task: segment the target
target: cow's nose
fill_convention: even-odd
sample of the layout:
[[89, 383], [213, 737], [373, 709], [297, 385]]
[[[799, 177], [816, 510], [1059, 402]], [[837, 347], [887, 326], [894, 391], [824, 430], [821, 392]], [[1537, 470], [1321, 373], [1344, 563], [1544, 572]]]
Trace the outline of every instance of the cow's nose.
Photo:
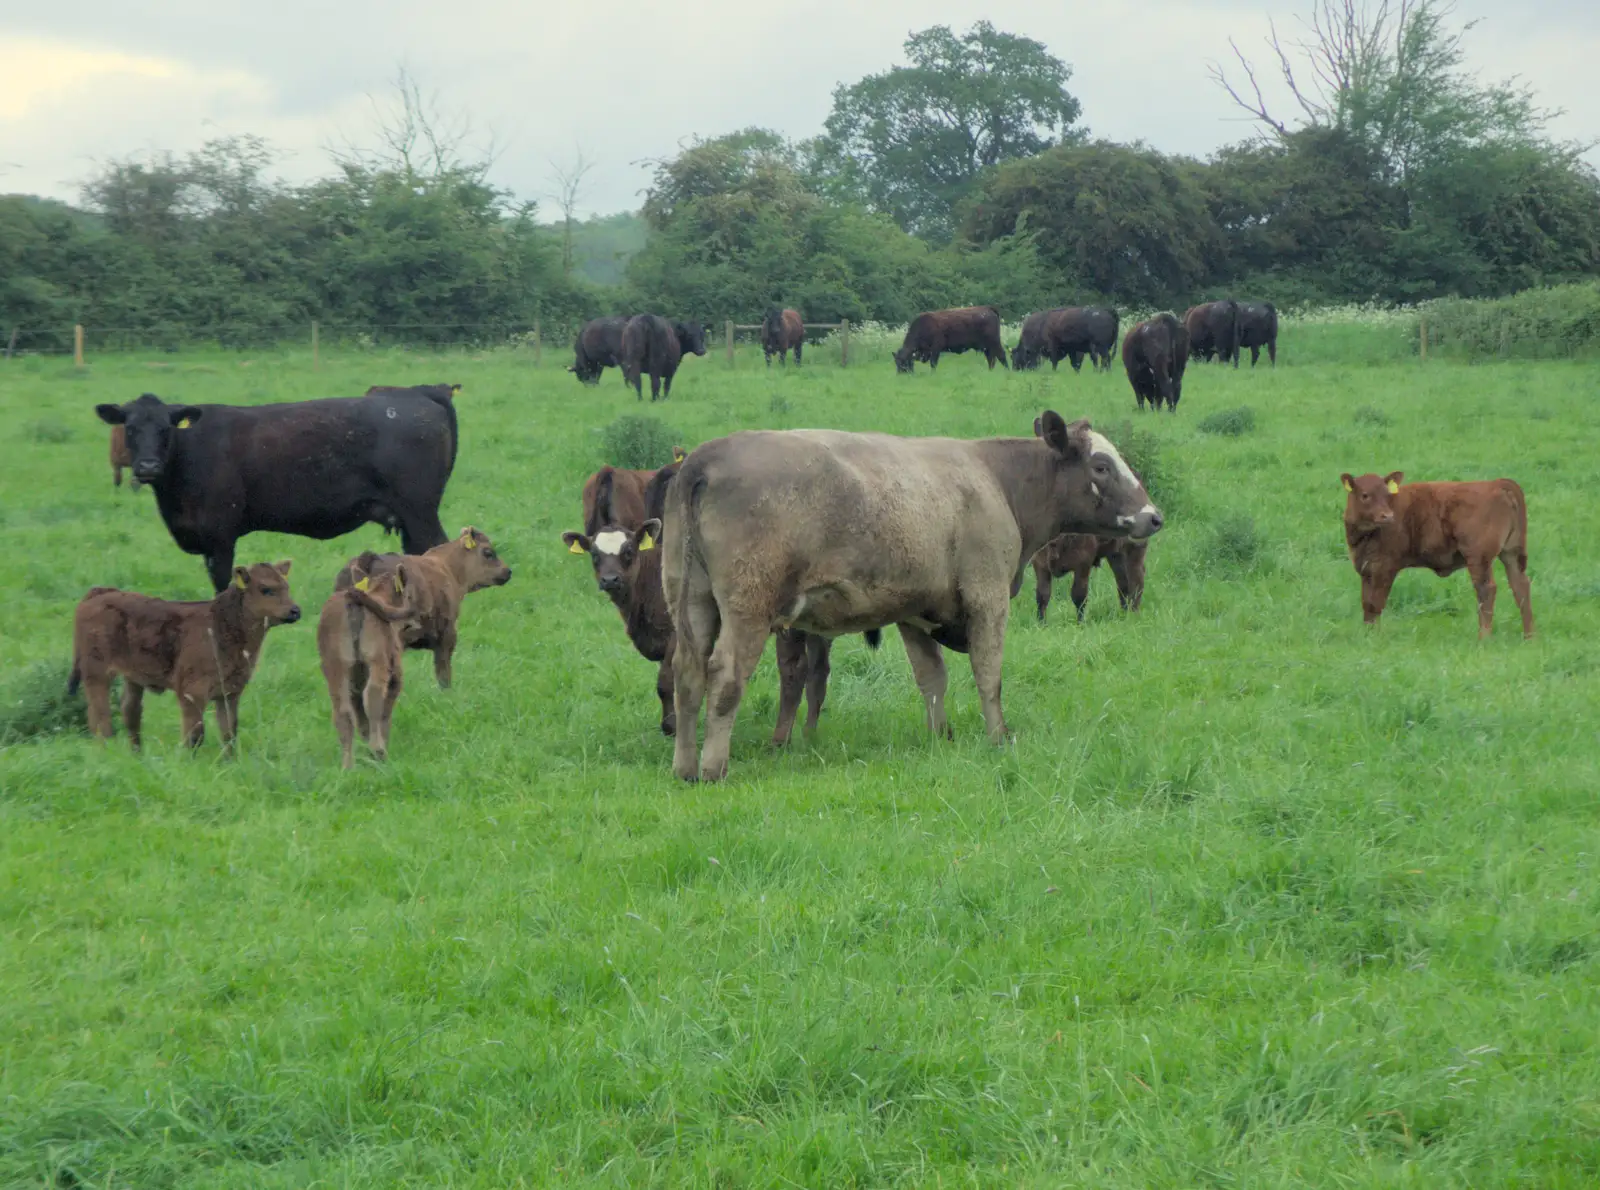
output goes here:
[[298, 604], [293, 604], [290, 608], [285, 619], [287, 623], [294, 623], [300, 620], [301, 616], [301, 610]]
[[1158, 510], [1154, 510], [1150, 513], [1148, 523], [1150, 532], [1153, 533], [1160, 530], [1164, 524], [1164, 517]]
[[615, 577], [608, 576], [599, 578], [599, 586], [601, 590], [609, 592], [618, 589], [621, 585], [620, 580]]
[[141, 478], [149, 478], [158, 475], [160, 470], [159, 460], [149, 459], [141, 459], [134, 462], [133, 473]]

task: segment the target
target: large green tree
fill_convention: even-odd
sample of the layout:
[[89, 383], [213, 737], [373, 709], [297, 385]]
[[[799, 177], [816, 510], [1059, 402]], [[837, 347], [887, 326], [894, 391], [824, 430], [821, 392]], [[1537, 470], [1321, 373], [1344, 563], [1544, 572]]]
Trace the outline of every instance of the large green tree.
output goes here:
[[954, 210], [986, 170], [1006, 160], [1031, 156], [1072, 137], [1081, 104], [1066, 88], [1072, 70], [1038, 41], [1000, 31], [982, 20], [962, 35], [941, 24], [912, 34], [903, 46], [908, 63], [836, 88], [825, 134], [809, 146], [813, 169], [837, 193], [862, 200], [893, 217], [903, 228], [933, 240], [947, 238], [954, 229]]

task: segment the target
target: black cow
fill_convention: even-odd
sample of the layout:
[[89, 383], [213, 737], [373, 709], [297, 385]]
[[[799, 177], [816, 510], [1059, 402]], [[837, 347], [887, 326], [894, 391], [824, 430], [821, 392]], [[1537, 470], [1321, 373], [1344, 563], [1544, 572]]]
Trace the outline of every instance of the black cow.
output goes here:
[[1271, 365], [1275, 368], [1278, 327], [1278, 316], [1275, 308], [1270, 302], [1256, 303], [1241, 303], [1240, 332], [1240, 348], [1248, 347], [1251, 351], [1253, 368], [1258, 361], [1261, 347], [1267, 348]]
[[1164, 399], [1170, 411], [1174, 412], [1181, 396], [1182, 379], [1189, 353], [1188, 334], [1183, 324], [1170, 312], [1164, 312], [1132, 327], [1123, 341], [1123, 361], [1140, 410], [1148, 400], [1153, 411], [1158, 411]]
[[652, 401], [670, 396], [672, 381], [685, 352], [701, 356], [706, 354], [705, 329], [701, 323], [670, 322], [659, 315], [639, 314], [630, 319], [623, 331], [619, 359], [625, 383], [635, 389], [638, 398], [642, 400], [642, 375], [648, 373], [651, 379]]
[[574, 342], [575, 362], [569, 368], [582, 383], [596, 384], [600, 381], [604, 367], [621, 367], [621, 349], [623, 332], [629, 320], [626, 315], [593, 319], [582, 327]]
[[1186, 313], [1184, 323], [1190, 342], [1190, 354], [1205, 362], [1215, 357], [1224, 365], [1231, 360], [1236, 369], [1239, 362], [1239, 345], [1241, 326], [1241, 305], [1232, 299], [1225, 299], [1192, 307]]
[[894, 355], [897, 372], [912, 373], [915, 360], [922, 360], [935, 369], [941, 354], [978, 350], [983, 352], [991, 371], [996, 362], [1008, 368], [1005, 350], [1000, 338], [1000, 317], [993, 306], [978, 306], [927, 312], [918, 315], [909, 326], [902, 346]]
[[1054, 371], [1063, 357], [1069, 359], [1076, 372], [1087, 355], [1093, 367], [1109, 369], [1112, 349], [1115, 345], [1119, 320], [1115, 310], [1102, 307], [1063, 307], [1032, 314], [1024, 321], [1019, 342], [1012, 354], [1012, 367], [1017, 370], [1036, 368], [1041, 359], [1048, 359]]
[[437, 511], [454, 465], [458, 441], [456, 412], [445, 385], [362, 396], [247, 407], [220, 405], [170, 405], [150, 393], [124, 405], [100, 404], [95, 411], [105, 423], [124, 426], [134, 476], [153, 487], [160, 513], [178, 547], [204, 558], [214, 588], [220, 592], [232, 581], [236, 540], [253, 531], [271, 531], [322, 539], [337, 537], [369, 522], [400, 531], [405, 553], [418, 554], [447, 540]]

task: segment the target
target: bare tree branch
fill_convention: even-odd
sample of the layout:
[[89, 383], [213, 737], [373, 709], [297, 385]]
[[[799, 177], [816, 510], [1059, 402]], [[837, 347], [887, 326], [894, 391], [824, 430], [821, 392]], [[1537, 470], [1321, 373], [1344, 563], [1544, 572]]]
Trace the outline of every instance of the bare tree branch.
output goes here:
[[390, 92], [382, 96], [367, 95], [372, 115], [370, 136], [376, 143], [362, 143], [342, 134], [339, 144], [326, 146], [337, 165], [369, 171], [392, 170], [410, 178], [436, 180], [451, 174], [464, 174], [481, 182], [503, 151], [491, 129], [483, 139], [476, 138], [474, 122], [467, 111], [448, 109], [437, 92], [425, 90], [406, 64], [400, 63], [390, 83]]
[[597, 162], [588, 156], [581, 144], [575, 147], [574, 154], [568, 163], [560, 163], [553, 159], [547, 159], [555, 189], [549, 193], [563, 216], [563, 274], [570, 276], [574, 269], [573, 232], [577, 210], [584, 192], [585, 177], [596, 167]]

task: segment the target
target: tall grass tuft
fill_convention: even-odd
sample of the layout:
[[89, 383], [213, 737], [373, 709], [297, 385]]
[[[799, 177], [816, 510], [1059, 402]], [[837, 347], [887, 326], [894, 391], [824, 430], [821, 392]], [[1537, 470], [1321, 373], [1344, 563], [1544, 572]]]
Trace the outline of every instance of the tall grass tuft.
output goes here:
[[1233, 437], [1240, 437], [1254, 430], [1256, 423], [1256, 414], [1251, 406], [1242, 406], [1237, 408], [1220, 410], [1201, 419], [1197, 424], [1197, 429], [1203, 433]]
[[71, 662], [61, 659], [33, 663], [0, 685], [0, 745], [10, 745], [42, 737], [83, 732], [87, 731], [86, 704], [81, 693], [68, 696], [66, 690]]
[[603, 436], [603, 461], [619, 468], [641, 470], [658, 468], [671, 462], [672, 447], [676, 439], [674, 430], [655, 416], [631, 414], [619, 417], [605, 428]]

